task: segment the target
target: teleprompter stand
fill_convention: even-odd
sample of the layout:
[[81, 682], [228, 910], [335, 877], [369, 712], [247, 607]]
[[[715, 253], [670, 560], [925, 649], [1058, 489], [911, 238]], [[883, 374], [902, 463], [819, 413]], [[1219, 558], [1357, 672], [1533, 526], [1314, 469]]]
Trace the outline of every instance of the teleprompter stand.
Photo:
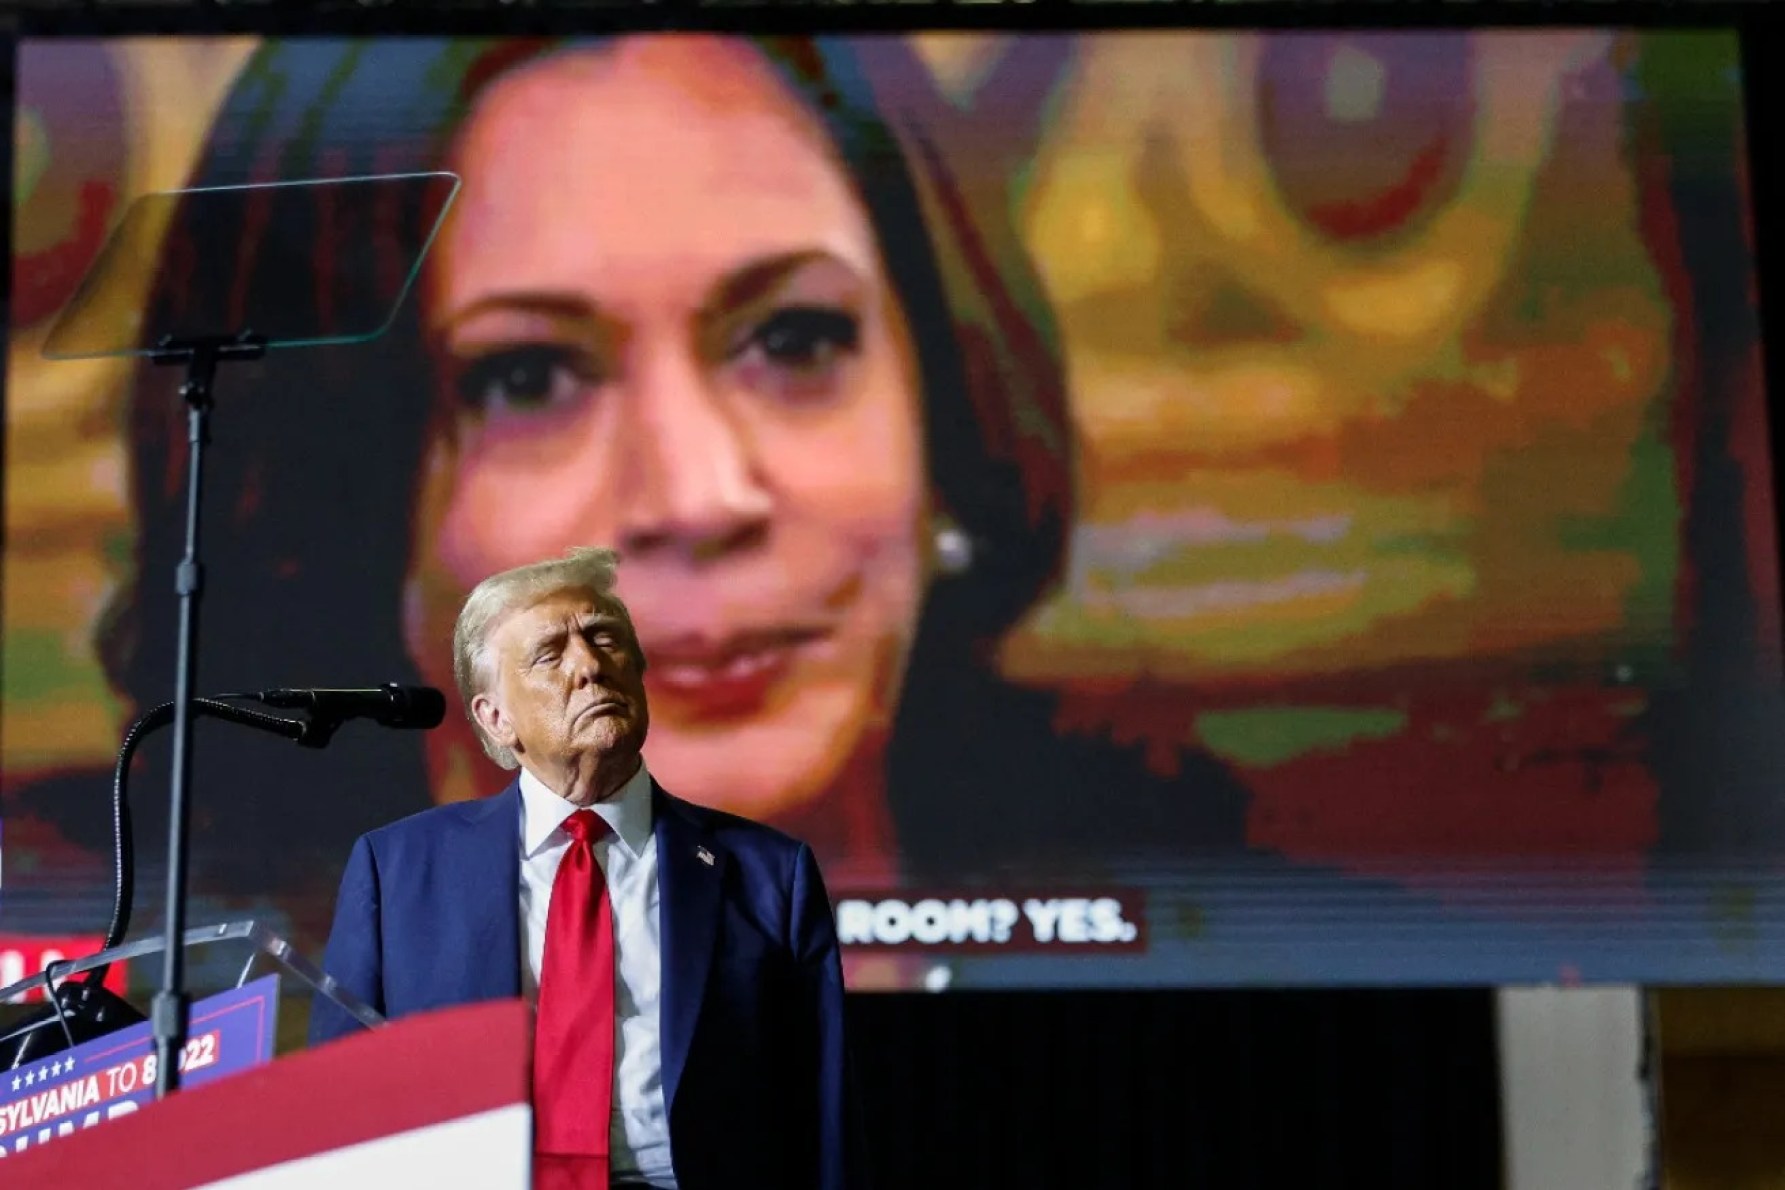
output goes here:
[[203, 588], [203, 566], [200, 553], [204, 452], [208, 442], [215, 376], [218, 363], [259, 359], [265, 354], [265, 341], [248, 331], [231, 337], [165, 338], [150, 355], [156, 365], [185, 365], [186, 372], [179, 392], [186, 407], [188, 456], [184, 554], [175, 572], [178, 617], [165, 919], [161, 989], [153, 1000], [151, 1015], [157, 1064], [157, 1095], [163, 1098], [178, 1087], [179, 1072], [176, 1057], [184, 1050], [190, 1006], [184, 978], [187, 873], [189, 846], [191, 769], [199, 605]]
[[[133, 202], [51, 332], [43, 352], [51, 360], [127, 356], [186, 369], [179, 393], [186, 410], [187, 471], [184, 552], [174, 572], [178, 611], [165, 922], [160, 986], [151, 1008], [160, 1099], [176, 1091], [189, 1017], [185, 956], [194, 707], [204, 569], [201, 554], [204, 467], [218, 369], [222, 364], [261, 360], [271, 348], [362, 343], [380, 336], [394, 320], [458, 188], [458, 178], [448, 173], [420, 173], [200, 188], [147, 195]], [[163, 312], [140, 318], [140, 292], [172, 289], [154, 284], [165, 273], [180, 277], [176, 328], [150, 326]], [[396, 253], [408, 266], [392, 270], [387, 265]]]

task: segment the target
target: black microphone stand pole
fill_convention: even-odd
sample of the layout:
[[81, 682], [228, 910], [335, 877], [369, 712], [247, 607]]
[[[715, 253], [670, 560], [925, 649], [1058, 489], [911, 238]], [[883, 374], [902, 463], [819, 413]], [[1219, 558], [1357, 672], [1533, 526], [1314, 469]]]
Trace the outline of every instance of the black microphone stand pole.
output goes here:
[[246, 332], [238, 335], [163, 339], [150, 354], [154, 364], [185, 364], [186, 372], [180, 393], [187, 410], [188, 473], [184, 555], [176, 570], [176, 592], [179, 604], [166, 897], [166, 922], [162, 986], [153, 999], [151, 1012], [156, 1060], [156, 1096], [162, 1100], [179, 1088], [179, 1061], [183, 1054], [188, 1026], [189, 998], [185, 990], [184, 947], [190, 810], [189, 787], [192, 764], [193, 690], [196, 676], [198, 613], [203, 585], [200, 543], [204, 448], [208, 441], [213, 382], [219, 362], [258, 359], [264, 354], [265, 341]]

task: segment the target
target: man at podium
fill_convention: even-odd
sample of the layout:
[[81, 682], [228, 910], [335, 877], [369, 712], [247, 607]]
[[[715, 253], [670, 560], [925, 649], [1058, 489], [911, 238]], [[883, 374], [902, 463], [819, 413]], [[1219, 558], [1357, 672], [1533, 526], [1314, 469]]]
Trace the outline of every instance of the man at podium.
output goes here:
[[[465, 600], [454, 633], [454, 670], [459, 692], [487, 752], [518, 778], [497, 796], [433, 808], [362, 836], [350, 853], [324, 958], [326, 971], [389, 1018], [477, 1000], [525, 995], [536, 1002], [534, 1051], [535, 1185], [540, 1187], [841, 1188], [861, 1185], [859, 1136], [847, 1067], [840, 958], [827, 892], [809, 847], [769, 827], [677, 799], [653, 780], [643, 754], [649, 723], [643, 654], [626, 607], [614, 592], [617, 554], [601, 548], [579, 551], [488, 577]], [[357, 1029], [340, 1010], [319, 1001], [312, 1011], [313, 1044]]]

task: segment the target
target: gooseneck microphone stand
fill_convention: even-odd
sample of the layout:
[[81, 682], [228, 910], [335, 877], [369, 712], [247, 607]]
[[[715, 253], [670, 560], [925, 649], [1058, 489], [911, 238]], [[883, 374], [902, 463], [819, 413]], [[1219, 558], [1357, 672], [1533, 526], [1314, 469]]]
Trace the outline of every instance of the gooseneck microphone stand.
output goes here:
[[[47, 1009], [29, 1015], [0, 1036], [0, 1070], [12, 1070], [145, 1019], [132, 1004], [103, 986], [111, 965], [94, 967], [82, 982], [46, 983], [45, 991], [51, 1002]], [[169, 725], [175, 718], [175, 704], [168, 701], [140, 716], [126, 733], [114, 769], [112, 796], [113, 846], [113, 906], [111, 920], [100, 949], [109, 952], [122, 944], [128, 931], [134, 898], [135, 854], [128, 785], [134, 754], [149, 734]], [[220, 719], [276, 734], [308, 747], [324, 747], [336, 724], [300, 720], [265, 714], [210, 698], [196, 698], [188, 704], [193, 715]], [[219, 695], [219, 698], [247, 698], [253, 695]]]
[[[274, 734], [311, 749], [327, 748], [337, 730], [350, 718], [367, 717], [393, 727], [428, 729], [438, 725], [444, 714], [444, 697], [430, 688], [403, 688], [391, 683], [377, 692], [353, 691], [276, 690], [224, 694], [191, 699], [185, 704], [192, 716], [212, 718]], [[46, 971], [45, 991], [51, 1003], [45, 1009], [29, 1014], [0, 1035], [0, 1070], [13, 1070], [146, 1019], [133, 1005], [104, 986], [110, 963], [92, 967], [84, 981], [66, 981], [57, 987], [51, 970]], [[135, 852], [128, 786], [134, 755], [147, 737], [175, 721], [176, 703], [167, 701], [142, 714], [126, 732], [114, 768], [112, 796], [113, 848], [113, 910], [100, 951], [109, 952], [121, 946], [128, 931], [134, 898]], [[240, 706], [224, 700], [252, 700], [275, 706], [304, 707], [301, 719], [274, 715]], [[327, 695], [383, 695], [383, 705], [352, 698], [330, 701]]]
[[185, 1047], [190, 1001], [185, 989], [184, 948], [190, 810], [189, 787], [192, 764], [193, 693], [196, 673], [199, 604], [204, 586], [200, 552], [204, 449], [208, 441], [213, 384], [219, 363], [259, 359], [265, 354], [265, 340], [246, 331], [233, 336], [164, 337], [151, 352], [150, 359], [158, 365], [184, 364], [186, 371], [180, 394], [187, 409], [188, 466], [184, 556], [176, 568], [178, 623], [166, 895], [166, 921], [162, 985], [152, 1001], [151, 1015], [157, 1068], [156, 1096], [162, 1100], [179, 1088], [179, 1061]]

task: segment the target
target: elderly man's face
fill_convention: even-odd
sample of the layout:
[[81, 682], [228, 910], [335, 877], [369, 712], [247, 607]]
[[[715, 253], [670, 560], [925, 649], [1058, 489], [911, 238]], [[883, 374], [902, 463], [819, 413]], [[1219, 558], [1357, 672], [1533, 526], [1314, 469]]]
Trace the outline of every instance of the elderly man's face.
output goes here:
[[559, 592], [499, 620], [488, 640], [493, 672], [487, 698], [480, 698], [479, 718], [495, 739], [550, 776], [589, 764], [630, 763], [642, 749], [648, 726], [648, 711], [638, 644], [615, 604], [589, 591]]

